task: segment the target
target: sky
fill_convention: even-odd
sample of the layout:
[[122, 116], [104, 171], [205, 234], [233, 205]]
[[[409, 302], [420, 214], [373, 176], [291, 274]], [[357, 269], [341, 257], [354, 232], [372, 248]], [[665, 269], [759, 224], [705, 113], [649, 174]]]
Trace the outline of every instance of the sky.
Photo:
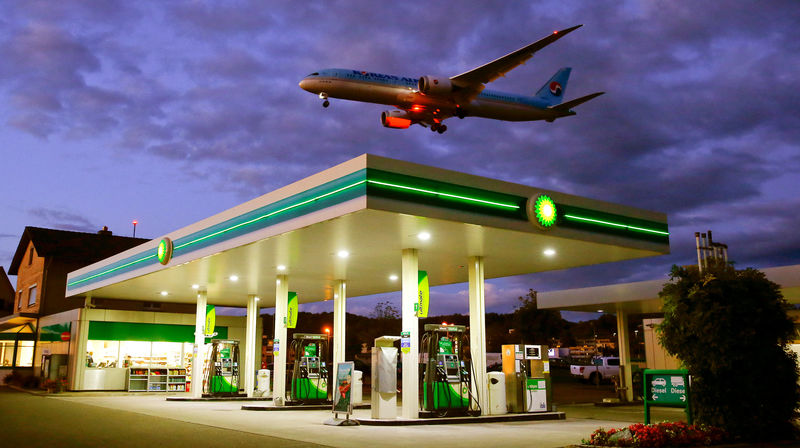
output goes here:
[[[696, 259], [693, 232], [711, 230], [739, 267], [766, 267], [800, 263], [800, 34], [797, 1], [588, 1], [417, 2], [331, 1], [67, 1], [0, 1], [0, 164], [5, 194], [0, 196], [0, 266], [8, 268], [25, 225], [94, 232], [106, 225], [117, 235], [132, 235], [132, 219], [138, 219], [137, 236], [155, 238], [366, 152], [667, 213], [671, 235], [671, 254], [653, 258], [494, 280], [487, 283], [486, 311], [509, 312], [529, 289], [543, 291], [664, 278], [673, 264], [690, 264]], [[490, 61], [549, 34], [577, 24], [585, 26], [537, 53], [531, 60], [489, 85], [489, 89], [531, 95], [561, 66], [574, 68], [564, 96], [569, 99], [602, 90], [608, 93], [577, 108], [578, 115], [553, 122], [514, 123], [474, 118], [448, 120], [448, 132], [440, 135], [418, 126], [403, 131], [381, 127], [379, 113], [392, 107], [333, 99], [329, 108], [296, 85], [305, 75], [323, 68], [349, 68], [414, 77], [425, 75], [453, 76]], [[434, 288], [430, 313], [468, 312], [466, 284]], [[348, 312], [370, 314], [376, 297], [349, 299]], [[330, 303], [304, 306], [306, 311], [328, 310]], [[399, 304], [399, 293], [377, 298]]]

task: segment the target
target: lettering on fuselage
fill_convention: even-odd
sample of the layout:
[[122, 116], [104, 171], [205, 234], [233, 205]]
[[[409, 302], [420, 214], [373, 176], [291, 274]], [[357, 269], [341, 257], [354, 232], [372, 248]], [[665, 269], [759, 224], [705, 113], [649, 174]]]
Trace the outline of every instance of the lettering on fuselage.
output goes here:
[[415, 79], [406, 77], [402, 77], [394, 75], [390, 75], [378, 73], [362, 71], [352, 70], [353, 74], [362, 76], [366, 77], [370, 77], [380, 79], [386, 79], [399, 81], [406, 82], [406, 83], [411, 82], [415, 83], [418, 81]]

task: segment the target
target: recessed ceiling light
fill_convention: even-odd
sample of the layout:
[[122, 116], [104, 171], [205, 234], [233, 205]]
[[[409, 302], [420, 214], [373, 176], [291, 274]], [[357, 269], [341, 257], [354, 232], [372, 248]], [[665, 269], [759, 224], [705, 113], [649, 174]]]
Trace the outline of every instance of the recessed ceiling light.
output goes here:
[[425, 241], [430, 239], [431, 238], [431, 234], [427, 232], [421, 232], [417, 235], [418, 239]]
[[278, 271], [284, 271], [286, 270], [286, 266], [284, 265], [278, 265], [277, 268]]
[[557, 252], [553, 249], [547, 249], [543, 251], [543, 254], [547, 256], [554, 256], [556, 253]]
[[161, 290], [160, 295], [165, 296], [169, 295], [168, 294], [168, 292], [166, 291], [162, 291]]
[[604, 313], [604, 310], [600, 309], [598, 309], [597, 312], [600, 313]]
[[239, 279], [238, 275], [231, 275], [229, 278], [229, 280], [233, 282], [237, 282]]
[[398, 280], [398, 276], [394, 274], [393, 274], [389, 276], [389, 280], [394, 281]]
[[341, 250], [337, 252], [337, 256], [341, 258], [346, 258], [349, 256], [349, 252], [345, 250]]
[[193, 284], [191, 287], [196, 290], [197, 289], [199, 289], [199, 285], [197, 284]]
[[254, 297], [255, 302], [256, 301], [259, 301], [261, 299], [258, 297]]

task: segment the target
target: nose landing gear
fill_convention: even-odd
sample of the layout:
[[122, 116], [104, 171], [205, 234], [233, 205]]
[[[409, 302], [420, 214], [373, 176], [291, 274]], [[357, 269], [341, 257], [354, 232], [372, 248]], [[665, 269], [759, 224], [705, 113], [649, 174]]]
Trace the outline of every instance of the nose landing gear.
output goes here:
[[328, 99], [328, 94], [324, 92], [320, 92], [319, 94], [319, 98], [323, 100], [322, 106], [325, 108], [329, 107], [330, 103]]

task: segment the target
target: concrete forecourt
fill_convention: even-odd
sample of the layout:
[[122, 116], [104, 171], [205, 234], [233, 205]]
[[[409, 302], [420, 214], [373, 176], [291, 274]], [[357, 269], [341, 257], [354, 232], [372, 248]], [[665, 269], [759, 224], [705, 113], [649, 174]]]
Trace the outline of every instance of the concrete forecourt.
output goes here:
[[[484, 279], [495, 278], [659, 255], [669, 253], [669, 234], [665, 214], [448, 170], [365, 154], [235, 207], [68, 274], [66, 296], [84, 297], [89, 311], [93, 300], [101, 299], [182, 303], [196, 306], [196, 316], [185, 318], [194, 322], [194, 361], [187, 374], [198, 379], [203, 363], [206, 305], [248, 307], [242, 328], [243, 390], [252, 397], [261, 344], [257, 323], [260, 308], [275, 308], [274, 385], [275, 403], [280, 406], [286, 391], [287, 309], [290, 294], [301, 303], [333, 300], [332, 366], [353, 358], [344, 352], [346, 298], [397, 291], [402, 291], [402, 328], [411, 344], [402, 355], [402, 365], [417, 365], [419, 360], [418, 299], [418, 271], [426, 270], [430, 286], [467, 282], [469, 290], [469, 336], [477, 401], [484, 415], [488, 408], [484, 313]], [[84, 390], [86, 345], [90, 335], [117, 330], [113, 315], [106, 313], [101, 326], [88, 311], [75, 321], [73, 390]], [[403, 369], [400, 418], [412, 419], [419, 417], [418, 369]], [[191, 387], [192, 396], [200, 398], [201, 388]]]

